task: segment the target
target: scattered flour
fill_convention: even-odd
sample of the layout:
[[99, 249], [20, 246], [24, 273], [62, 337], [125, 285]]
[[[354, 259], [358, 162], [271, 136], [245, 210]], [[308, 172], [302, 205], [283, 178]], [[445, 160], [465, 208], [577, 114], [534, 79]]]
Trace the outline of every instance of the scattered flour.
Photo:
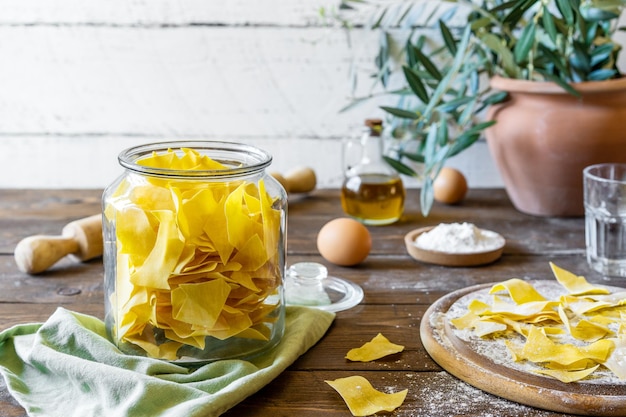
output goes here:
[[471, 253], [487, 251], [496, 249], [504, 244], [504, 240], [502, 236], [494, 232], [477, 228], [474, 224], [466, 223], [458, 223], [440, 224], [429, 231], [418, 236], [415, 242], [416, 246], [422, 249], [450, 253]]
[[501, 398], [475, 388], [468, 384], [445, 372], [409, 373], [388, 381], [389, 386], [384, 390], [388, 393], [397, 392], [403, 389], [409, 389], [408, 397], [409, 401], [405, 401], [398, 414], [414, 417], [449, 417], [470, 416], [493, 417], [526, 417], [530, 415], [537, 417], [555, 417], [564, 415], [530, 407]]

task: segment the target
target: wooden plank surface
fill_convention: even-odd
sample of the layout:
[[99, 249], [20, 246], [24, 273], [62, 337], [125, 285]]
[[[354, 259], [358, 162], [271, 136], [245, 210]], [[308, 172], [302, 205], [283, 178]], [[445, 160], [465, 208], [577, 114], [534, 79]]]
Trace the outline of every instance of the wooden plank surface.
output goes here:
[[[383, 416], [441, 417], [451, 416], [512, 417], [553, 417], [563, 415], [517, 404], [480, 391], [442, 371], [422, 372], [390, 372], [383, 368], [375, 371], [358, 372], [382, 392], [395, 392], [405, 389], [409, 390], [404, 404], [393, 412], [376, 414]], [[347, 417], [351, 416], [340, 397], [328, 388], [325, 381], [347, 376], [346, 372], [328, 371], [315, 372], [287, 371], [256, 395], [229, 411], [225, 416], [234, 417], [265, 417], [286, 416], [309, 417], [328, 416]], [[289, 398], [289, 403], [275, 401], [275, 392], [280, 392], [282, 397]]]
[[[419, 212], [418, 190], [410, 192], [405, 215], [401, 221], [391, 226], [369, 228], [373, 241], [372, 252], [365, 262], [355, 267], [341, 267], [326, 263], [316, 250], [315, 239], [319, 227], [333, 218], [343, 216], [337, 190], [318, 190], [307, 196], [292, 199], [289, 203], [287, 264], [304, 261], [322, 262], [328, 266], [330, 274], [351, 280], [363, 288], [366, 297], [360, 305], [338, 314], [328, 333], [283, 374], [258, 393], [247, 399], [227, 414], [234, 416], [350, 416], [342, 399], [324, 381], [357, 374], [366, 376], [376, 388], [388, 392], [410, 389], [405, 403], [392, 414], [398, 416], [556, 416], [561, 414], [544, 411], [499, 398], [476, 389], [444, 372], [423, 348], [419, 333], [421, 319], [430, 305], [452, 291], [473, 285], [498, 281], [514, 277], [526, 279], [545, 279], [550, 277], [549, 261], [586, 276], [591, 281], [626, 287], [624, 280], [604, 278], [590, 271], [584, 257], [584, 224], [581, 218], [560, 219], [531, 217], [520, 213], [512, 208], [503, 190], [472, 189], [463, 203], [455, 206], [435, 205], [430, 217], [424, 219]], [[67, 222], [98, 212], [102, 190], [0, 190], [0, 329], [21, 323], [45, 321], [58, 306], [103, 318], [103, 267], [100, 259], [80, 264], [67, 257], [47, 272], [38, 276], [29, 276], [18, 271], [11, 253], [20, 238], [36, 233], [57, 234]], [[501, 233], [508, 241], [501, 259], [490, 265], [470, 268], [451, 268], [422, 264], [409, 257], [403, 243], [404, 233], [427, 224], [468, 221]], [[405, 345], [405, 352], [371, 363], [353, 363], [345, 359], [346, 351], [373, 338], [378, 333], [382, 333], [394, 342]], [[0, 383], [0, 415], [22, 417], [26, 415]]]

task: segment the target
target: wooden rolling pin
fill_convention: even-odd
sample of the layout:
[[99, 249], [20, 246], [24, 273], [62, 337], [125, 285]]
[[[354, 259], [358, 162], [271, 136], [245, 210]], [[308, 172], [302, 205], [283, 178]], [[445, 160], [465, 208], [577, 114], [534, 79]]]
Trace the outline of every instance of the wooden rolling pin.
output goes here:
[[312, 191], [316, 186], [316, 175], [313, 169], [308, 167], [297, 167], [281, 175], [280, 173], [275, 172], [269, 173], [278, 181], [279, 181], [288, 193], [304, 193]]
[[82, 262], [102, 255], [103, 249], [102, 222], [102, 215], [98, 214], [72, 222], [63, 227], [61, 236], [37, 235], [28, 237], [20, 241], [15, 249], [14, 255], [18, 268], [22, 271], [29, 274], [37, 274], [46, 270], [66, 255], [72, 255]]

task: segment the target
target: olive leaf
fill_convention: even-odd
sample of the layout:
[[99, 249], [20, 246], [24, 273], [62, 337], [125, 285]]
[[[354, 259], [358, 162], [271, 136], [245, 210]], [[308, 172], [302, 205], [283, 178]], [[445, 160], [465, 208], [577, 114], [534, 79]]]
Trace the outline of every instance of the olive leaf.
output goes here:
[[404, 74], [409, 85], [411, 89], [422, 102], [426, 103], [429, 101], [429, 97], [425, 87], [421, 80], [420, 75], [416, 71], [409, 67], [403, 67]]
[[528, 55], [535, 42], [536, 32], [536, 27], [534, 22], [530, 22], [523, 30], [518, 40], [515, 44], [513, 51], [515, 62], [518, 63], [524, 62], [528, 57]]
[[381, 106], [381, 109], [395, 116], [400, 118], [411, 119], [419, 119], [420, 115], [416, 112], [403, 109], [384, 106]]
[[567, 25], [571, 27], [574, 23], [574, 11], [571, 6], [569, 0], [556, 0], [556, 6], [561, 14], [564, 18]]
[[410, 44], [409, 49], [412, 50], [416, 58], [424, 67], [433, 78], [437, 80], [441, 80], [442, 76], [440, 72], [435, 65], [426, 55], [422, 53], [420, 49], [411, 45]]
[[543, 27], [546, 32], [552, 41], [555, 45], [557, 41], [557, 33], [555, 21], [555, 17], [552, 15], [548, 9], [544, 7], [542, 14], [542, 19]]
[[445, 45], [451, 54], [454, 55], [456, 54], [457, 50], [456, 42], [452, 33], [448, 27], [447, 27], [443, 21], [439, 21], [439, 25], [440, 29]]

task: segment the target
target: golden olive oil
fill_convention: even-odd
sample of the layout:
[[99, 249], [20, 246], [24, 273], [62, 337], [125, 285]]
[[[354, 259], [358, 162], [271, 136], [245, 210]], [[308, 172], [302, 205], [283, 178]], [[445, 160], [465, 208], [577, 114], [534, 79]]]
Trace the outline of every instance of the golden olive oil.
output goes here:
[[373, 225], [381, 225], [390, 224], [400, 219], [404, 209], [405, 192], [402, 181], [399, 177], [382, 174], [363, 174], [347, 178], [342, 187], [341, 198], [342, 208], [346, 214], [366, 224]]

